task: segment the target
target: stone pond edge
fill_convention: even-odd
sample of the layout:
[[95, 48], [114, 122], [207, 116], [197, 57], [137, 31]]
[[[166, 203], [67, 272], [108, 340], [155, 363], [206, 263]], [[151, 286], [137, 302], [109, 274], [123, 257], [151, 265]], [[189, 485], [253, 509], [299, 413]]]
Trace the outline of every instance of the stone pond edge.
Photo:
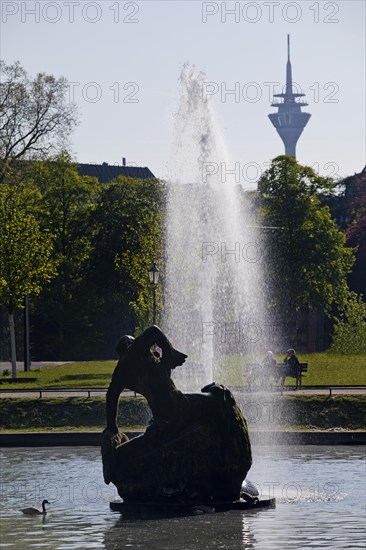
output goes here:
[[[253, 445], [366, 445], [366, 431], [317, 431], [296, 431], [250, 432], [250, 438]], [[101, 432], [91, 431], [76, 432], [74, 431], [67, 431], [59, 432], [30, 432], [0, 433], [0, 447], [44, 447], [67, 446], [100, 446], [101, 438]], [[143, 432], [127, 432], [130, 438], [141, 434]]]

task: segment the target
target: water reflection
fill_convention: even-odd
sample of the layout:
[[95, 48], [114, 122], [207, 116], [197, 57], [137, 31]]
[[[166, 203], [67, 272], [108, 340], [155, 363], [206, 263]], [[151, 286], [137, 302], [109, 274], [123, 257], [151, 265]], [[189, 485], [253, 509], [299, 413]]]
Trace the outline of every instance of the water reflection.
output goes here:
[[[94, 548], [110, 550], [116, 548], [175, 550], [263, 550], [276, 548], [293, 549], [307, 548], [352, 549], [364, 548], [365, 510], [365, 471], [364, 448], [360, 447], [304, 447], [254, 448], [254, 465], [249, 476], [259, 487], [262, 498], [277, 496], [277, 508], [254, 511], [234, 511], [208, 515], [135, 520], [109, 510], [108, 502], [117, 496], [113, 488], [103, 483], [100, 456], [98, 448], [6, 449], [1, 450], [1, 547], [19, 550], [33, 548], [70, 550]], [[39, 506], [44, 497], [50, 501], [47, 516], [24, 517], [18, 509], [28, 506]]]
[[[164, 519], [140, 522], [127, 520], [120, 518], [113, 527], [106, 532], [104, 542], [106, 550], [112, 550], [118, 548], [137, 548], [143, 550], [159, 550], [163, 549], [180, 550], [188, 550], [195, 549], [206, 550], [227, 549], [234, 550], [253, 549], [258, 547], [248, 520], [241, 512], [226, 512], [222, 514]], [[261, 515], [264, 510], [258, 511]]]

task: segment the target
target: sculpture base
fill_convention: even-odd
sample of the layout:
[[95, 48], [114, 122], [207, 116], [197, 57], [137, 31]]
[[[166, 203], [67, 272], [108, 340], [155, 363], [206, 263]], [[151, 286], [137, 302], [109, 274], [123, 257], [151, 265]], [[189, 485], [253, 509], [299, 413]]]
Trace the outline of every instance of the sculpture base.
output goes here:
[[223, 512], [233, 510], [253, 510], [267, 508], [274, 508], [276, 505], [276, 498], [272, 498], [265, 500], [260, 500], [249, 502], [242, 499], [235, 501], [209, 502], [210, 503], [200, 502], [164, 502], [160, 501], [156, 502], [150, 502], [132, 501], [134, 502], [114, 501], [109, 502], [111, 511], [119, 512], [129, 517], [134, 517], [137, 519], [143, 517], [159, 517], [189, 515], [198, 515], [202, 514]]

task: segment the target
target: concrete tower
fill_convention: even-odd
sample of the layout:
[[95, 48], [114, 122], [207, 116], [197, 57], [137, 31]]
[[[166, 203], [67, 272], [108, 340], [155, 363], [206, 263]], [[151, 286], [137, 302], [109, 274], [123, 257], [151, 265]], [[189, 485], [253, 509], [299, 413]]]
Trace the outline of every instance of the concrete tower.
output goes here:
[[284, 100], [278, 102], [274, 101], [270, 106], [278, 108], [278, 112], [273, 114], [268, 115], [271, 121], [281, 138], [285, 146], [285, 154], [296, 157], [296, 144], [303, 130], [311, 116], [312, 115], [301, 111], [301, 107], [309, 105], [305, 102], [297, 101], [297, 98], [305, 96], [305, 94], [293, 92], [292, 75], [292, 71], [290, 59], [290, 38], [288, 34], [287, 39], [288, 58], [286, 68], [286, 93], [274, 94], [274, 98], [281, 98]]

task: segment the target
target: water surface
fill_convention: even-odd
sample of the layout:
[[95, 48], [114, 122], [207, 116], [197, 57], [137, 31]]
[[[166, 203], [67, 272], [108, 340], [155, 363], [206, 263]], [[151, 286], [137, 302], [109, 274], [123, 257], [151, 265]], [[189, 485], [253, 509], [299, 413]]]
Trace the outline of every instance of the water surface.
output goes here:
[[[161, 519], [131, 519], [109, 510], [108, 502], [117, 496], [112, 486], [103, 483], [99, 448], [1, 449], [1, 548], [27, 549], [32, 548], [69, 550], [96, 548], [100, 549], [183, 550], [304, 549], [352, 549], [365, 548], [365, 488], [366, 466], [363, 447], [303, 447], [274, 448], [254, 447], [254, 463], [249, 478], [257, 484], [263, 498], [274, 495], [277, 499], [277, 508], [254, 511], [240, 511]], [[18, 509], [29, 506], [39, 506], [44, 497], [50, 501], [47, 517], [25, 517]]]

